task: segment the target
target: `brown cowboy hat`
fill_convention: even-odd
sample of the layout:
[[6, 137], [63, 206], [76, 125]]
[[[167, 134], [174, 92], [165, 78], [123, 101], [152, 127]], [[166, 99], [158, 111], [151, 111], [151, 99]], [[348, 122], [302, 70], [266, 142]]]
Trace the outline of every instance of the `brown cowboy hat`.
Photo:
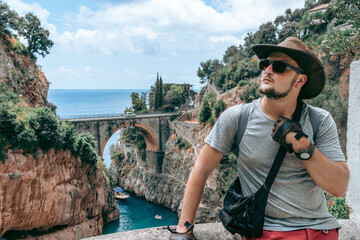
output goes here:
[[303, 42], [297, 38], [293, 37], [288, 37], [282, 42], [277, 45], [265, 44], [259, 44], [252, 46], [252, 51], [256, 54], [259, 59], [266, 59], [271, 52], [282, 52], [284, 53], [296, 61], [300, 67], [305, 73], [307, 76], [307, 81], [300, 91], [299, 96], [300, 99], [310, 99], [315, 97], [320, 94], [324, 87], [326, 82], [326, 78], [325, 73], [323, 66], [318, 57], [311, 53], [311, 52]]

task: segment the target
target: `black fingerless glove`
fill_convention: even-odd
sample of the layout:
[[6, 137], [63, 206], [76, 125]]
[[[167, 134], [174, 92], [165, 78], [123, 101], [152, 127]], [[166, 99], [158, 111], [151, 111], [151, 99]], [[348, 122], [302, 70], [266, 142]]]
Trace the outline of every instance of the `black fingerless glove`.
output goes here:
[[291, 153], [293, 152], [293, 148], [291, 143], [289, 144], [286, 143], [286, 135], [290, 132], [296, 132], [295, 138], [298, 140], [303, 136], [308, 137], [302, 130], [301, 126], [299, 123], [287, 118], [279, 116], [277, 120], [274, 125], [274, 127], [272, 130], [272, 138], [282, 146], [285, 147], [288, 152]]

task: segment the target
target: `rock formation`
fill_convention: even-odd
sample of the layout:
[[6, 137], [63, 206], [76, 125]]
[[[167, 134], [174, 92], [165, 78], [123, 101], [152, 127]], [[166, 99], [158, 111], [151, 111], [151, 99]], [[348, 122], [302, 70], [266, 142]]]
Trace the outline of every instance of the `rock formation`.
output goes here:
[[33, 107], [47, 106], [55, 109], [55, 106], [47, 102], [47, 97], [49, 83], [44, 74], [35, 63], [35, 61], [24, 55], [17, 52], [14, 46], [16, 42], [15, 38], [11, 38], [7, 35], [1, 32], [0, 33], [0, 82], [4, 82], [13, 92], [28, 100], [29, 105]]
[[78, 239], [101, 234], [103, 225], [118, 218], [119, 214], [118, 208], [114, 198], [114, 193], [111, 185], [97, 166], [84, 165], [80, 159], [73, 157], [69, 151], [56, 152], [52, 150], [45, 153], [41, 153], [37, 159], [30, 155], [26, 156], [19, 152], [8, 152], [9, 157], [3, 164], [0, 160], [0, 235], [11, 238], [31, 238], [32, 235], [39, 239], [46, 239], [50, 236], [54, 237], [59, 236], [68, 239]]
[[[99, 166], [92, 166], [71, 155], [70, 150], [55, 152], [54, 148], [44, 152], [39, 149], [35, 155], [27, 154], [21, 150], [8, 150], [6, 160], [0, 158], [0, 239], [4, 238], [15, 239], [21, 238], [32, 239], [78, 239], [101, 234], [103, 225], [119, 218], [119, 210], [114, 197], [114, 191], [106, 176]], [[47, 96], [49, 84], [44, 74], [36, 64], [34, 60], [18, 52], [15, 46], [17, 41], [4, 33], [0, 32], [0, 81], [1, 87], [11, 91], [25, 100], [25, 107], [49, 107], [55, 111], [55, 106], [47, 102]]]

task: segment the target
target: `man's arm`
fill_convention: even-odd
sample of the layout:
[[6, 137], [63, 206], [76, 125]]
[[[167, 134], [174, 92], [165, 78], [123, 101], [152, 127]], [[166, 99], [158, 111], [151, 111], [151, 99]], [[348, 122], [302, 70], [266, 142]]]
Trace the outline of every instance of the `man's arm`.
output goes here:
[[192, 171], [191, 172], [186, 188], [184, 198], [182, 210], [177, 229], [178, 232], [186, 232], [187, 230], [184, 224], [187, 221], [192, 224], [194, 223], [195, 216], [201, 199], [203, 194], [204, 189], [207, 179], [214, 169], [217, 167], [223, 156], [223, 154], [219, 151], [207, 144], [205, 144], [200, 153]]
[[[323, 154], [322, 154], [316, 147], [312, 156], [309, 160], [302, 161], [305, 167], [314, 181], [319, 187], [333, 195], [339, 197], [345, 194], [347, 190], [350, 176], [350, 173], [346, 162], [341, 161], [339, 162], [332, 161]], [[297, 152], [301, 150], [309, 148], [310, 142], [306, 137], [302, 137], [299, 141], [295, 139], [295, 133], [291, 133], [287, 134], [286, 139], [286, 143], [292, 143], [294, 151]]]

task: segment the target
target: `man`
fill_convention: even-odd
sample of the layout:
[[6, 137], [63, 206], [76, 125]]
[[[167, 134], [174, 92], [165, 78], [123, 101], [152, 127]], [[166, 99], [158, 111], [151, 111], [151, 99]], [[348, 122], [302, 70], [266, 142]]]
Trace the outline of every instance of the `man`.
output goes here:
[[[263, 235], [260, 239], [337, 239], [337, 230], [340, 226], [334, 217], [328, 212], [323, 192], [324, 190], [336, 196], [343, 196], [347, 189], [349, 178], [349, 171], [339, 144], [336, 126], [330, 114], [323, 109], [315, 108], [321, 120], [315, 143], [306, 103], [304, 104], [301, 117], [299, 122], [305, 134], [298, 141], [295, 137], [296, 132], [290, 132], [285, 135], [285, 146], [291, 144], [294, 153], [287, 153], [270, 192], [266, 209]], [[310, 99], [320, 94], [325, 84], [325, 74], [321, 63], [299, 39], [290, 37], [277, 45], [256, 45], [251, 48], [260, 60], [260, 66], [262, 73], [259, 88], [264, 97], [253, 101], [246, 129], [239, 146], [238, 164], [239, 176], [244, 196], [254, 193], [264, 182], [279, 148], [279, 143], [273, 140], [272, 135], [274, 124], [276, 129], [280, 123], [276, 121], [280, 116], [291, 119], [299, 99]], [[195, 239], [192, 233], [192, 227], [197, 209], [199, 205], [207, 178], [219, 163], [223, 156], [229, 153], [238, 127], [238, 120], [241, 113], [242, 105], [237, 105], [228, 109], [221, 115], [209, 135], [205, 140], [206, 144], [201, 151], [189, 178], [185, 193], [183, 207], [176, 232], [172, 233], [170, 239], [181, 239], [186, 240]]]

